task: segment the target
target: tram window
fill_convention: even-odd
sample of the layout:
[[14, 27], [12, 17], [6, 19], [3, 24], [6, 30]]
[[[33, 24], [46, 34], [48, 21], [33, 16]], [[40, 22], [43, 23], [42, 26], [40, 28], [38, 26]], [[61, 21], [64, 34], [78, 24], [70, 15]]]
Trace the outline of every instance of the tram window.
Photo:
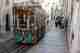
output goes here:
[[18, 16], [22, 17], [23, 15], [23, 10], [21, 9], [16, 9], [16, 16]]
[[24, 20], [22, 16], [20, 20], [19, 18], [19, 22], [18, 20], [19, 24], [24, 24]]
[[28, 27], [24, 24], [20, 24], [19, 27], [21, 28], [25, 28]]
[[34, 19], [36, 19], [32, 16], [30, 20], [30, 25], [34, 24]]
[[33, 11], [31, 10], [34, 10], [30, 7], [27, 7], [29, 8], [25, 11], [24, 11], [27, 17], [28, 16], [32, 16], [33, 15]]
[[23, 21], [25, 20], [21, 20], [20, 22], [19, 20], [19, 25], [21, 28], [23, 28], [21, 27], [26, 28], [27, 23], [25, 22]]

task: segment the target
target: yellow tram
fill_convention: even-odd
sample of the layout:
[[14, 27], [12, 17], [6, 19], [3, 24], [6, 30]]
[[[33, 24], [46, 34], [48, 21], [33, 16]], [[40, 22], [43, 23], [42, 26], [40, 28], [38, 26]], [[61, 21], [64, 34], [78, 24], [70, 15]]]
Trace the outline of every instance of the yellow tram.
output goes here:
[[[15, 6], [13, 9], [13, 14], [15, 19], [14, 20], [15, 27], [14, 30], [16, 37], [16, 43], [18, 44], [22, 43], [23, 44], [28, 44], [32, 45], [38, 43], [38, 42], [44, 35], [46, 31], [46, 22], [47, 16], [44, 14], [46, 14], [44, 10], [43, 11], [42, 7], [37, 5], [38, 6], [32, 5], [34, 6]], [[44, 13], [43, 14], [43, 12], [44, 12]]]

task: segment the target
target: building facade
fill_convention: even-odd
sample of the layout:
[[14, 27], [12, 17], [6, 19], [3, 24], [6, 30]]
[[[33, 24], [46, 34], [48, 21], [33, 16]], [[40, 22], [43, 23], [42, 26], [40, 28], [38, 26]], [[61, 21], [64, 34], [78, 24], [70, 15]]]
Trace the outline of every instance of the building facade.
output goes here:
[[[80, 15], [80, 1], [78, 0], [66, 0], [66, 9], [65, 7], [66, 11], [65, 16], [66, 14], [69, 18], [70, 22], [67, 24], [69, 24], [67, 33], [66, 38], [68, 40], [67, 43], [67, 51], [65, 52], [70, 53], [80, 53], [80, 48], [79, 43], [80, 45], [80, 39], [79, 41], [80, 37], [80, 28], [79, 30], [80, 26], [80, 22], [79, 24], [80, 17], [79, 19]], [[68, 51], [70, 52], [67, 52]]]

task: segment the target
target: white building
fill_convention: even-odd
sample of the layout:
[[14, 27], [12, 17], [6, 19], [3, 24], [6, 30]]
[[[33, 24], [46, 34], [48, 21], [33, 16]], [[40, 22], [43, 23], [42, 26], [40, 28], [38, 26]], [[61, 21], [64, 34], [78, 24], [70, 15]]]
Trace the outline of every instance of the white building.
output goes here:
[[[79, 24], [80, 17], [79, 19], [80, 15], [80, 0], [66, 0], [66, 9], [65, 7], [66, 11], [65, 15], [67, 15], [70, 19], [69, 25], [66, 37], [67, 41], [68, 39], [67, 44], [67, 53], [76, 53], [80, 53], [80, 45], [79, 47], [80, 43], [80, 22]], [[69, 51], [70, 52], [68, 52], [68, 51]]]

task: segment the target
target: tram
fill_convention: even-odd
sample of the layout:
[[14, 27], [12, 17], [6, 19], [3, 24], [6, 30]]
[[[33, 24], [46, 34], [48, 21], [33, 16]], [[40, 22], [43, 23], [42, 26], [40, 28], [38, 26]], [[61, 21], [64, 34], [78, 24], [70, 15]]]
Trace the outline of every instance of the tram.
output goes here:
[[[13, 9], [13, 13], [14, 17], [13, 15], [14, 19], [14, 23], [15, 25], [14, 30], [16, 38], [16, 43], [18, 44], [22, 44], [33, 45], [37, 43], [38, 43], [39, 40], [43, 38], [46, 31], [46, 20], [47, 16], [44, 14], [46, 14], [40, 5], [34, 5], [30, 6], [32, 5], [26, 6], [28, 5], [24, 6], [23, 5], [21, 6], [14, 6]], [[44, 13], [43, 14], [43, 12], [44, 12]]]

